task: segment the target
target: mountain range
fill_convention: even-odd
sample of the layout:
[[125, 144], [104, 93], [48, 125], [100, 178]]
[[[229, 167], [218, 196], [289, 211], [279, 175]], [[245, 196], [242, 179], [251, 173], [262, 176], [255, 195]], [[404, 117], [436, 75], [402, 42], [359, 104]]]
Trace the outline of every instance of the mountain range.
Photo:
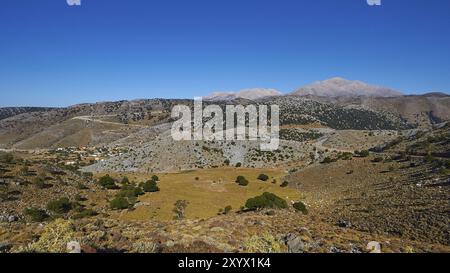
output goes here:
[[[340, 77], [336, 77], [322, 81], [318, 81], [298, 89], [286, 95], [299, 96], [306, 96], [329, 97], [337, 98], [338, 97], [399, 97], [405, 95], [401, 92], [388, 88], [375, 85], [372, 85], [359, 81], [348, 80]], [[215, 101], [222, 100], [233, 100], [239, 98], [250, 99], [252, 100], [266, 97], [283, 96], [283, 94], [279, 91], [274, 89], [260, 88], [255, 88], [251, 89], [246, 89], [236, 92], [215, 92], [204, 97], [205, 100]]]

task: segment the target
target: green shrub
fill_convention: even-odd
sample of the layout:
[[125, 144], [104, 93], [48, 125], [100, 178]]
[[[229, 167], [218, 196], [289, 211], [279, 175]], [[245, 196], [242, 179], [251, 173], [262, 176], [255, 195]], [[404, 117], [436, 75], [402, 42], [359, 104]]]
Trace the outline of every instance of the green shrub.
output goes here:
[[126, 185], [130, 184], [130, 182], [128, 178], [128, 177], [125, 176], [125, 178], [124, 176], [121, 182], [122, 185]]
[[100, 185], [106, 189], [116, 189], [120, 188], [116, 185], [116, 183], [115, 179], [114, 179], [108, 175], [104, 175], [106, 176], [101, 177], [98, 182]]
[[68, 198], [62, 198], [57, 200], [51, 201], [47, 204], [46, 208], [50, 211], [57, 214], [63, 214], [69, 212], [72, 208], [72, 204], [69, 200]]
[[304, 203], [299, 201], [299, 202], [294, 203], [293, 205], [294, 209], [300, 212], [301, 212], [306, 215], [307, 213], [308, 215], [308, 211]]
[[334, 162], [334, 160], [333, 159], [329, 157], [325, 157], [321, 163], [324, 164], [328, 164]]
[[119, 197], [126, 198], [130, 204], [134, 203], [137, 201], [137, 197], [144, 194], [144, 191], [139, 187], [138, 187], [131, 185], [124, 185], [121, 190], [117, 193], [116, 197]]
[[157, 184], [155, 180], [150, 180], [146, 182], [145, 182], [142, 187], [145, 192], [156, 192], [160, 191], [159, 186], [158, 188]]
[[247, 179], [243, 176], [238, 176], [235, 182], [241, 186], [247, 186], [249, 183]]
[[28, 208], [24, 210], [24, 214], [29, 217], [34, 222], [42, 222], [48, 219], [49, 217], [49, 216], [44, 210], [36, 208]]
[[130, 204], [126, 198], [122, 197], [117, 197], [110, 201], [110, 208], [114, 210], [121, 210], [126, 209], [130, 207]]
[[372, 162], [377, 163], [383, 162], [384, 160], [384, 158], [382, 157], [375, 157], [372, 161]]
[[288, 207], [287, 202], [283, 199], [279, 197], [272, 193], [271, 193], [266, 192], [261, 195], [253, 198], [248, 199], [245, 205], [246, 208], [253, 210], [261, 209], [266, 208], [279, 208], [283, 209]]
[[88, 178], [92, 178], [93, 177], [93, 173], [91, 172], [83, 172], [82, 175], [83, 177]]
[[265, 174], [260, 174], [257, 179], [263, 181], [268, 181], [269, 180], [269, 176], [268, 176]]
[[157, 175], [153, 175], [151, 178], [151, 180], [156, 182], [160, 181], [159, 177]]
[[223, 211], [224, 214], [229, 214], [227, 213], [231, 212], [232, 208], [232, 206], [226, 206]]
[[242, 162], [241, 164], [240, 162], [236, 164], [235, 167], [240, 168], [242, 166]]
[[0, 162], [8, 164], [12, 163], [14, 159], [14, 156], [12, 154], [8, 153], [0, 152]]
[[91, 209], [85, 209], [71, 217], [74, 219], [81, 219], [96, 216], [97, 214], [98, 213]]
[[34, 177], [32, 184], [33, 182], [33, 185], [39, 189], [43, 189], [47, 188], [47, 184], [45, 183], [45, 179], [41, 177], [36, 177], [35, 179]]
[[363, 157], [367, 157], [371, 154], [370, 153], [368, 150], [364, 150], [362, 151], [357, 151], [355, 152], [358, 156]]
[[283, 188], [288, 186], [289, 184], [289, 182], [285, 181], [279, 186]]

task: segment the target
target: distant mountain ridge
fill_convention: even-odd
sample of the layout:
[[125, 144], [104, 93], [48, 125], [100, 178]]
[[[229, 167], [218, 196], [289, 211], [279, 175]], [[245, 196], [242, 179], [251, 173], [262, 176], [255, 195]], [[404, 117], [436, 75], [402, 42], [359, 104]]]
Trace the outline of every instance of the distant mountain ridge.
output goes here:
[[213, 101], [225, 101], [237, 99], [239, 98], [253, 100], [262, 98], [266, 97], [279, 96], [283, 94], [277, 90], [273, 89], [261, 88], [254, 88], [252, 89], [245, 89], [238, 92], [215, 92], [207, 96], [203, 97], [204, 100]]
[[307, 96], [309, 95], [323, 97], [384, 97], [396, 97], [403, 96], [403, 93], [392, 89], [379, 86], [371, 85], [365, 83], [361, 81], [353, 81], [338, 77], [316, 82], [301, 88], [291, 93], [290, 95], [301, 96]]
[[20, 114], [32, 112], [43, 112], [51, 110], [56, 108], [36, 107], [3, 107], [5, 108], [0, 108], [0, 120], [15, 116]]

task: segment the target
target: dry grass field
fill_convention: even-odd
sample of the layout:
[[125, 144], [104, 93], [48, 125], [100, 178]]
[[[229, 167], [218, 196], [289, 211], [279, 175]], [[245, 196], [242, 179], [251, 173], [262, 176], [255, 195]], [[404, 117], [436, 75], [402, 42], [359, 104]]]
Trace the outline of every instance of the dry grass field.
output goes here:
[[[160, 181], [158, 185], [161, 190], [155, 193], [147, 193], [139, 198], [140, 201], [134, 210], [121, 212], [117, 215], [120, 219], [127, 220], [149, 220], [151, 219], [165, 221], [173, 219], [174, 214], [172, 211], [177, 200], [185, 200], [189, 202], [186, 211], [186, 217], [189, 219], [204, 219], [217, 215], [218, 211], [230, 205], [234, 211], [238, 210], [245, 204], [246, 200], [266, 192], [270, 192], [286, 199], [287, 202], [300, 200], [300, 194], [296, 189], [286, 187], [286, 188], [279, 187], [282, 182], [281, 178], [286, 175], [285, 170], [269, 169], [219, 168], [174, 173], [158, 174]], [[120, 173], [112, 176], [118, 178], [126, 176], [132, 181], [139, 182], [143, 182], [152, 176], [148, 174], [132, 174]], [[249, 182], [248, 186], [239, 186], [235, 181], [238, 175], [246, 177]], [[267, 174], [270, 178], [268, 181], [264, 182], [257, 179], [259, 174]]]

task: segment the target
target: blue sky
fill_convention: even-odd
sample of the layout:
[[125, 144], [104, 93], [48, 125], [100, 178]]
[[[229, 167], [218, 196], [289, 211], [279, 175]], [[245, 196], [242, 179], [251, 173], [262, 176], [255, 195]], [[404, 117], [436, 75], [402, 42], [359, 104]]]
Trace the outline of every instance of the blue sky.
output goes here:
[[32, 105], [37, 106], [65, 106], [77, 103], [140, 98], [191, 98], [196, 95], [204, 95], [214, 91], [228, 91], [257, 87], [274, 88], [286, 93], [311, 82], [337, 76], [383, 85], [411, 93], [430, 91], [450, 91], [450, 0], [383, 0], [380, 7], [367, 6], [366, 0], [111, 0], [83, 0], [80, 7], [69, 7], [64, 0], [1, 0], [0, 5], [0, 106]]

